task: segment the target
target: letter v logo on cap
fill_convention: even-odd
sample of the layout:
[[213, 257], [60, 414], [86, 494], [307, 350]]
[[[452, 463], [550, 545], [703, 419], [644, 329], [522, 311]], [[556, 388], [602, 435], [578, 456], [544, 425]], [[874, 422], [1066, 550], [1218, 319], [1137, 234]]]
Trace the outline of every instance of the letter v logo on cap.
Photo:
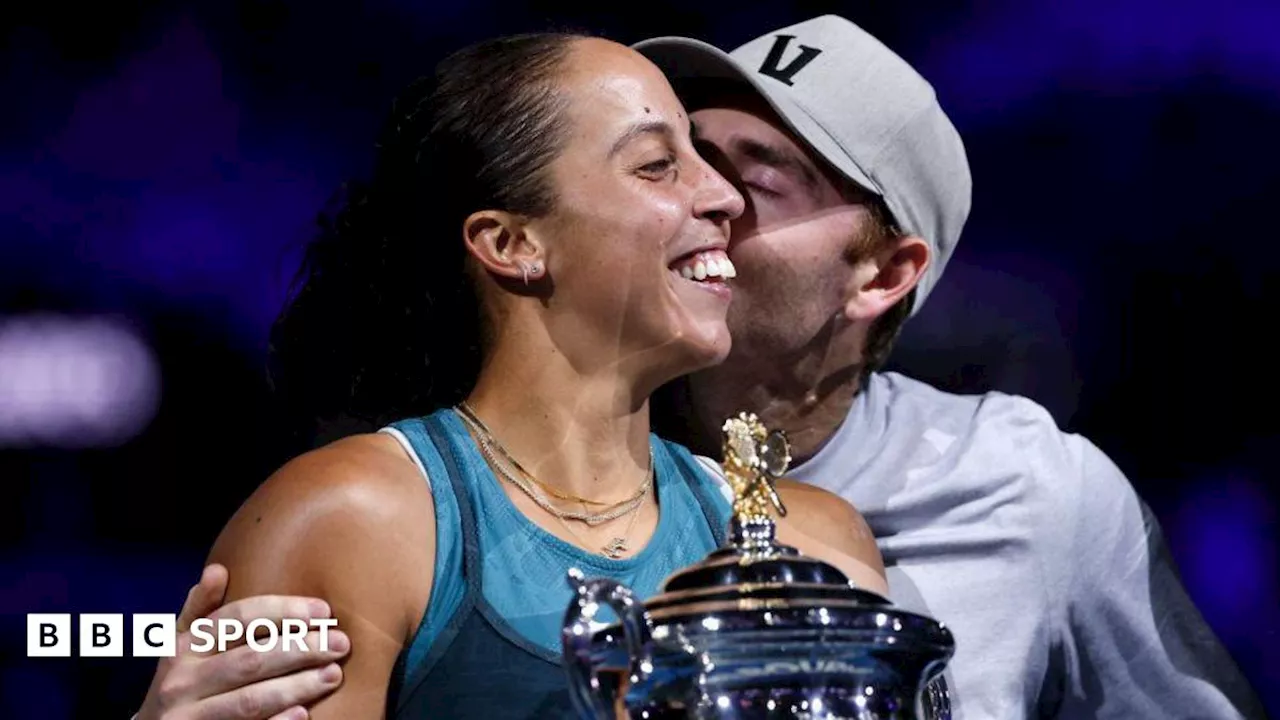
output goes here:
[[783, 56], [791, 40], [796, 38], [792, 35], [776, 35], [774, 44], [760, 67], [759, 72], [779, 80], [789, 86], [793, 85], [794, 76], [821, 53], [820, 49], [800, 44], [801, 53], [785, 67], [780, 66]]

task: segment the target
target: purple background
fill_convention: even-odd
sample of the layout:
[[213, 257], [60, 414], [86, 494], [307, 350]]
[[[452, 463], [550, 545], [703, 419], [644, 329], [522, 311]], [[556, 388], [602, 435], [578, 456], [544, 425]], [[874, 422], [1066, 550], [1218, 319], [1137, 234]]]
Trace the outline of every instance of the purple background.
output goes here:
[[254, 486], [284, 459], [269, 416], [262, 367], [265, 336], [317, 211], [344, 178], [363, 172], [390, 96], [448, 51], [483, 36], [555, 26], [591, 29], [627, 43], [659, 34], [688, 34], [729, 48], [770, 29], [825, 12], [843, 13], [883, 39], [931, 79], [967, 142], [975, 179], [974, 212], [956, 256], [924, 312], [907, 326], [894, 367], [958, 392], [997, 389], [1029, 395], [1047, 405], [1065, 428], [1086, 434], [1116, 459], [1163, 522], [1190, 593], [1274, 712], [1280, 709], [1280, 621], [1273, 356], [1278, 235], [1273, 217], [1280, 190], [1280, 7], [1273, 2], [987, 0], [981, 3], [644, 2], [591, 11], [550, 3], [271, 2], [48, 4], [11, 8], [0, 54], [0, 471], [5, 497], [0, 510], [0, 718], [128, 717], [143, 696], [153, 663], [143, 659], [26, 659], [24, 615], [29, 612], [176, 612], [217, 530]]

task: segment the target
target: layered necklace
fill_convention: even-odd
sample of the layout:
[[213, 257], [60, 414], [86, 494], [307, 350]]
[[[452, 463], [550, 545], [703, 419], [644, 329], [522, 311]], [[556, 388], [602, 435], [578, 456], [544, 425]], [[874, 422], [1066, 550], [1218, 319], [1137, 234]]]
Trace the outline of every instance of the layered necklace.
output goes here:
[[[622, 558], [630, 549], [628, 538], [646, 498], [653, 486], [654, 473], [653, 452], [650, 448], [649, 464], [645, 479], [630, 497], [615, 503], [606, 503], [560, 492], [539, 480], [516, 460], [497, 439], [466, 401], [456, 406], [458, 413], [472, 429], [485, 460], [506, 480], [518, 488], [539, 507], [552, 516], [582, 545], [588, 545], [573, 529], [568, 521], [578, 521], [594, 527], [619, 518], [630, 513], [631, 517], [622, 535], [613, 537], [599, 550], [603, 555], [612, 559]], [[567, 511], [557, 507], [551, 502], [550, 497], [584, 505], [584, 511]], [[589, 505], [601, 508], [594, 511], [588, 510]]]

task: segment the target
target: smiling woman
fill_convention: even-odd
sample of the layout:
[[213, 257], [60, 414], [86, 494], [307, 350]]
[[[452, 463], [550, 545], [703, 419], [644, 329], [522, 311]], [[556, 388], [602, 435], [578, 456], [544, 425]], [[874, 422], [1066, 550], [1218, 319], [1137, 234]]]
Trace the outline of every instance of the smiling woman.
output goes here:
[[[569, 567], [623, 582], [645, 598], [670, 574], [701, 559], [724, 540], [730, 509], [714, 464], [650, 433], [649, 395], [674, 377], [721, 362], [731, 347], [726, 322], [734, 271], [725, 254], [730, 220], [742, 214], [744, 199], [693, 150], [688, 117], [661, 72], [633, 50], [604, 40], [564, 35], [532, 35], [492, 40], [455, 53], [399, 100], [381, 142], [375, 173], [311, 247], [301, 290], [273, 333], [278, 386], [301, 413], [320, 417], [347, 414], [382, 425], [381, 431], [345, 438], [299, 457], [271, 476], [228, 523], [211, 555], [230, 569], [228, 600], [256, 594], [301, 594], [328, 599], [353, 644], [341, 688], [310, 710], [312, 717], [548, 717], [571, 711], [559, 654], [559, 627], [570, 600]], [[835, 564], [864, 586], [885, 593], [880, 556], [852, 507], [820, 491], [783, 486], [779, 489], [790, 511], [778, 539]]]

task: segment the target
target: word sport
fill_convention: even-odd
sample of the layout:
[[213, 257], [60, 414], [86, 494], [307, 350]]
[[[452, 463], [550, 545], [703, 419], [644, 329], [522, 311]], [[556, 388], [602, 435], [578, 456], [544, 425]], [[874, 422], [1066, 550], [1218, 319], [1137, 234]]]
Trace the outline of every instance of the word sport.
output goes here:
[[[244, 623], [235, 618], [197, 619], [186, 634], [178, 635], [175, 614], [132, 614], [132, 630], [131, 657], [172, 657], [176, 655], [179, 637], [187, 638], [189, 651], [197, 653], [222, 652], [242, 640], [254, 652], [270, 652], [278, 646], [285, 652], [307, 652], [306, 636], [311, 629], [318, 629], [318, 650], [328, 651], [328, 630], [337, 626], [334, 618], [314, 619], [285, 618], [278, 623], [274, 619], [260, 618]], [[83, 657], [124, 657], [125, 651], [124, 614], [78, 614], [78, 656]], [[73, 643], [72, 614], [27, 614], [27, 657], [71, 657]]]

